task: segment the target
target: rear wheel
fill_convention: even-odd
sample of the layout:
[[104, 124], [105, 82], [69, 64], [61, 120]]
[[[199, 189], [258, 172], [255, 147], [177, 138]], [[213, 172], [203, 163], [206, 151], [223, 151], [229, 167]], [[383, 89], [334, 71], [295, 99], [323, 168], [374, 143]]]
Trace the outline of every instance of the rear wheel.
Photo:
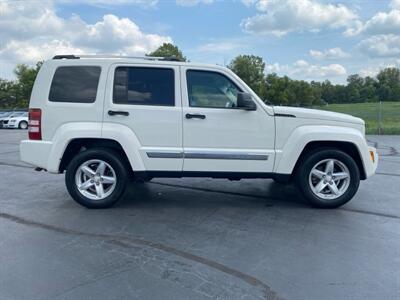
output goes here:
[[314, 206], [322, 208], [333, 208], [338, 207], [350, 201], [358, 189], [360, 178], [358, 167], [353, 158], [347, 154], [339, 150], [333, 149], [321, 149], [313, 152], [306, 156], [306, 157], [300, 165], [297, 171], [296, 178], [297, 185], [307, 200]]
[[127, 182], [128, 174], [122, 162], [119, 153], [111, 149], [90, 149], [85, 151], [81, 152], [72, 159], [67, 168], [65, 178], [67, 189], [73, 199], [80, 204], [89, 208], [105, 208], [110, 207], [118, 201], [124, 192]]
[[28, 123], [25, 121], [21, 121], [18, 126], [19, 129], [27, 129], [28, 127]]

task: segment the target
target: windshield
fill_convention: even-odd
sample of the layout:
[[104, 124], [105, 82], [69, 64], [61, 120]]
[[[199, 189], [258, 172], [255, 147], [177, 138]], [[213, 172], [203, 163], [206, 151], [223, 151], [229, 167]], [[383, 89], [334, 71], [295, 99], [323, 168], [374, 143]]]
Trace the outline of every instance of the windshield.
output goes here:
[[17, 117], [22, 116], [26, 113], [20, 112], [16, 112], [18, 113], [11, 113], [9, 116], [9, 118]]

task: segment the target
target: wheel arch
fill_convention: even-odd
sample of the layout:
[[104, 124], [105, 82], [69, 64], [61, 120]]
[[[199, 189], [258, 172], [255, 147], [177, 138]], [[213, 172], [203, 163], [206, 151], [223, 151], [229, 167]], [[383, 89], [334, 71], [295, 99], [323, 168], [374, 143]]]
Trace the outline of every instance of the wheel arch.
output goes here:
[[132, 167], [128, 157], [124, 149], [121, 144], [117, 141], [112, 139], [98, 138], [77, 138], [70, 140], [61, 158], [59, 166], [59, 172], [61, 173], [65, 171], [68, 165], [74, 156], [78, 153], [87, 149], [100, 148], [104, 149], [105, 148], [112, 149], [120, 154], [122, 159], [126, 165], [129, 165], [129, 172], [134, 173]]
[[345, 141], [312, 141], [306, 144], [297, 160], [295, 165], [293, 169], [292, 176], [297, 172], [299, 166], [301, 161], [309, 154], [320, 149], [335, 149], [340, 150], [352, 157], [356, 163], [360, 173], [360, 179], [364, 181], [367, 177], [362, 160], [361, 155], [356, 145], [353, 143]]
[[328, 125], [306, 125], [297, 127], [290, 135], [283, 144], [280, 144], [276, 150], [276, 158], [274, 168], [274, 173], [285, 174], [294, 174], [300, 162], [309, 151], [313, 151], [317, 148], [336, 148], [350, 155], [356, 162], [360, 172], [360, 179], [366, 179], [366, 163], [369, 158], [368, 146], [364, 136], [360, 131], [354, 128]]

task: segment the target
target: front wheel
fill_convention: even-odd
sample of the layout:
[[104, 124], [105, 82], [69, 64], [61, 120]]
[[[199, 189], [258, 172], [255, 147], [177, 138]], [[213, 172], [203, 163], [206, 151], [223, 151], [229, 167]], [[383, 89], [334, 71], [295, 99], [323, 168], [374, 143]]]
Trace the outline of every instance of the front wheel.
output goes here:
[[297, 185], [307, 200], [314, 206], [322, 208], [336, 208], [350, 201], [357, 191], [359, 186], [360, 176], [358, 167], [353, 158], [347, 154], [339, 150], [333, 149], [325, 149], [323, 150], [317, 150], [307, 155], [297, 170], [296, 179]]
[[111, 149], [90, 149], [79, 153], [72, 159], [68, 166], [66, 171], [65, 180], [68, 191], [73, 199], [80, 204], [88, 208], [105, 208], [110, 207], [116, 203], [123, 193], [127, 184], [128, 175], [126, 169], [121, 161], [120, 155]]

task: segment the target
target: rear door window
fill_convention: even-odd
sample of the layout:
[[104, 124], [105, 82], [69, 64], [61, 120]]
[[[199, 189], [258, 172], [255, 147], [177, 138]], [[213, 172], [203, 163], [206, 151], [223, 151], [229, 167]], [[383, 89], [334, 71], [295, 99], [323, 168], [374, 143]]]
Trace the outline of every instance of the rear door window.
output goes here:
[[101, 68], [98, 66], [64, 66], [57, 68], [52, 81], [49, 96], [49, 100], [53, 102], [94, 103], [96, 98]]
[[141, 67], [117, 67], [115, 71], [114, 80], [113, 102], [117, 104], [147, 105], [164, 106], [175, 106], [174, 71], [175, 70], [167, 68]]

